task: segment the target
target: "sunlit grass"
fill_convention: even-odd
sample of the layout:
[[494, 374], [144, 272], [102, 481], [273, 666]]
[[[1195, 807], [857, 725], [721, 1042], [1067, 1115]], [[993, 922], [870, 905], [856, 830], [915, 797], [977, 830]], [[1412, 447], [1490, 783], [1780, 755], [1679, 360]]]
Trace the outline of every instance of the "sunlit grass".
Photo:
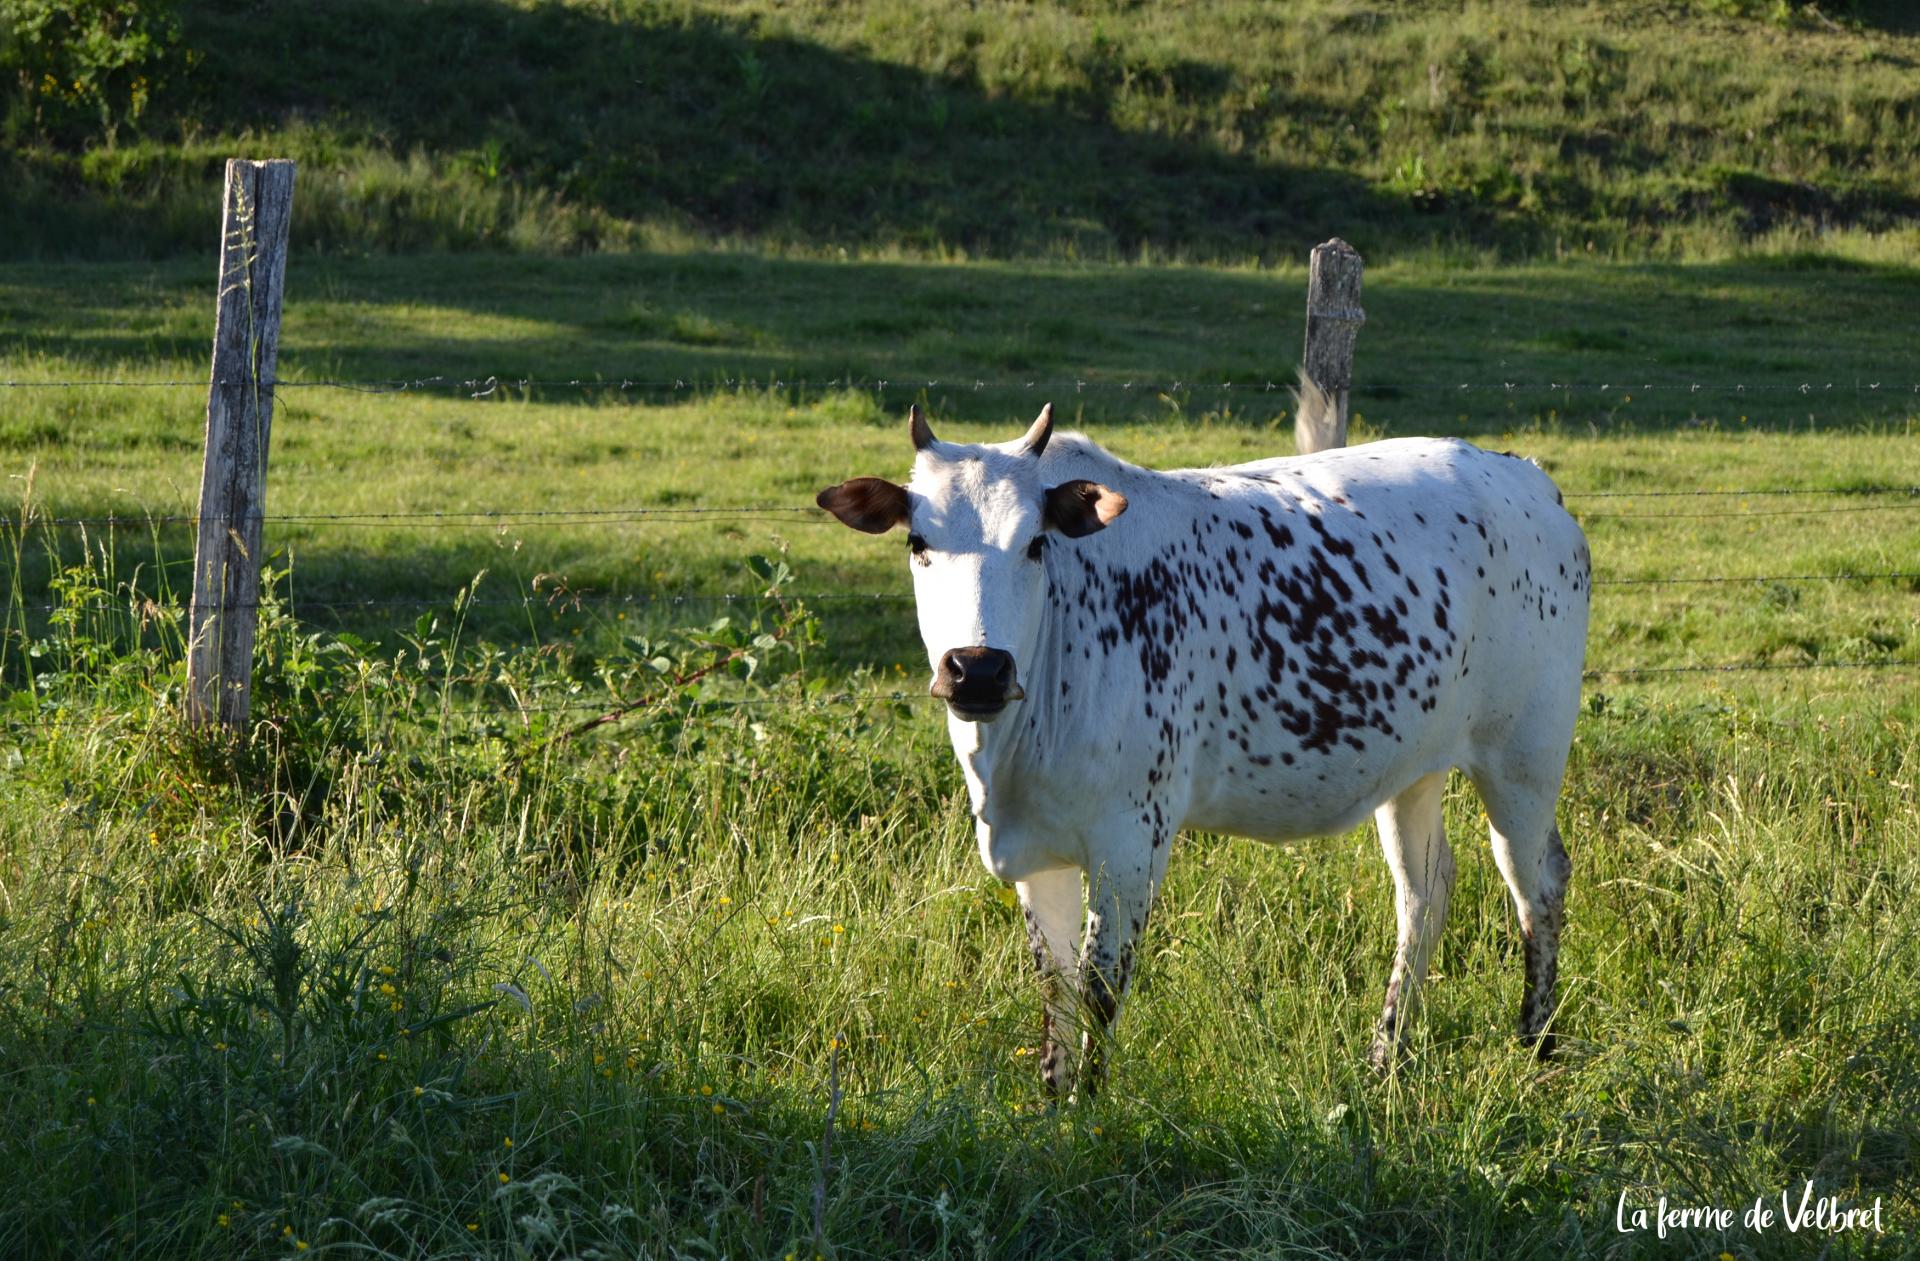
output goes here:
[[[1204, 1254], [1278, 1246], [1530, 1255], [1605, 1236], [1618, 1192], [1739, 1203], [1805, 1178], [1897, 1218], [1911, 1213], [1916, 855], [1910, 788], [1920, 768], [1912, 702], [1831, 683], [1634, 687], [1595, 695], [1582, 719], [1561, 820], [1577, 863], [1568, 924], [1562, 1060], [1544, 1073], [1508, 1036], [1520, 974], [1504, 886], [1488, 861], [1471, 792], [1448, 794], [1462, 874], [1409, 1073], [1379, 1084], [1360, 1065], [1391, 942], [1391, 890], [1369, 833], [1282, 848], [1196, 837], [1182, 842], [1120, 1035], [1113, 1086], [1096, 1104], [1048, 1110], [1032, 1062], [1037, 1020], [1017, 910], [978, 866], [941, 726], [927, 709], [800, 701], [772, 672], [763, 704], [674, 721], [670, 705], [602, 738], [551, 746], [552, 725], [440, 716], [437, 685], [469, 658], [430, 636], [421, 665], [344, 656], [323, 665], [273, 622], [255, 754], [235, 760], [182, 738], [166, 656], [108, 659], [79, 675], [91, 641], [77, 629], [40, 637], [41, 684], [6, 706], [13, 786], [0, 828], [9, 866], [0, 947], [14, 979], [0, 999], [11, 1125], [0, 1149], [20, 1198], [4, 1229], [22, 1253], [72, 1243], [124, 1252], [351, 1246], [404, 1257], [466, 1246], [671, 1250], [696, 1233], [742, 1251]], [[818, 1148], [834, 1086], [843, 1093], [827, 1172]], [[1741, 1252], [1789, 1255], [1787, 1243], [1739, 1234]], [[825, 1186], [824, 1240], [814, 1239], [815, 1183]]]
[[[1920, 532], [1910, 496], [1670, 496], [1698, 490], [1844, 490], [1920, 484], [1910, 404], [1864, 393], [1412, 392], [1405, 379], [1623, 379], [1793, 382], [1811, 310], [1859, 327], [1834, 375], [1900, 362], [1909, 279], [1900, 271], [1725, 269], [1382, 269], [1371, 282], [1356, 431], [1363, 439], [1444, 430], [1538, 457], [1586, 519], [1599, 577], [1590, 666], [1882, 662], [1884, 669], [1600, 678], [1589, 686], [1559, 820], [1575, 862], [1564, 962], [1563, 1059], [1542, 1070], [1511, 1039], [1521, 973], [1510, 908], [1470, 789], [1446, 797], [1461, 876], [1408, 1073], [1381, 1083], [1360, 1067], [1391, 950], [1391, 886], [1370, 830], [1285, 848], [1193, 836], [1179, 843], [1101, 1100], [1050, 1110], [1032, 1060], [1039, 1020], [1018, 910], [981, 868], [939, 712], [915, 701], [843, 698], [923, 691], [925, 663], [904, 603], [818, 599], [805, 615], [758, 597], [783, 561], [788, 592], [905, 595], [897, 548], [805, 517], [702, 523], [271, 525], [274, 580], [247, 749], [196, 740], [180, 729], [182, 591], [191, 542], [176, 524], [63, 526], [60, 517], [191, 513], [198, 473], [203, 387], [3, 392], [7, 597], [0, 724], [0, 1086], [3, 1254], [864, 1256], [1579, 1255], [1610, 1245], [1617, 1196], [1742, 1206], [1802, 1182], [1913, 1221], [1920, 845], [1911, 801], [1920, 765], [1913, 579], [1789, 582], [1791, 576], [1911, 572]], [[1157, 466], [1232, 461], [1287, 449], [1286, 400], [1193, 391], [1135, 400], [1111, 383], [1288, 362], [1297, 343], [1297, 272], [967, 266], [803, 269], [728, 257], [504, 264], [490, 281], [455, 259], [300, 267], [283, 352], [291, 378], [415, 377], [470, 363], [555, 379], [620, 362], [652, 377], [746, 329], [762, 331], [723, 371], [893, 372], [902, 286], [935, 310], [905, 335], [927, 378], [947, 378], [985, 348], [1030, 355], [1035, 374], [1108, 382], [1074, 401], [1074, 421], [1124, 456]], [[774, 389], [706, 383], [663, 395], [284, 389], [269, 472], [269, 515], [641, 506], [800, 505], [844, 475], [904, 473], [903, 401], [923, 395], [944, 435], [1005, 438], [1031, 418], [1027, 389]], [[204, 375], [204, 270], [17, 269], [0, 275], [11, 330], [0, 379]], [[1682, 1240], [1698, 1254], [1804, 1256], [1806, 1237], [1738, 1232]], [[592, 734], [564, 734], [618, 699], [671, 697]], [[665, 683], [713, 654], [751, 653], [708, 683]], [[1746, 320], [1688, 340], [1703, 311]], [[1636, 579], [1768, 578], [1768, 582], [1667, 586]], [[1835, 1242], [1897, 1256], [1903, 1236]], [[726, 607], [660, 600], [750, 592]]]

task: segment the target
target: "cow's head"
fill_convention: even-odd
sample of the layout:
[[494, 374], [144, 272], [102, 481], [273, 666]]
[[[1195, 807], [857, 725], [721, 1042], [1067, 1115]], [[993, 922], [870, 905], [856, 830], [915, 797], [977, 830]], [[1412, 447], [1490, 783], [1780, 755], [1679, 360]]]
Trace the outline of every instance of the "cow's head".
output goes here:
[[1044, 612], [1046, 549], [1057, 539], [1077, 539], [1103, 529], [1127, 508], [1126, 498], [1107, 487], [1082, 479], [1047, 485], [1040, 461], [1052, 433], [1052, 407], [1048, 404], [1023, 438], [1007, 444], [962, 445], [937, 441], [917, 405], [910, 410], [910, 433], [917, 453], [911, 480], [906, 487], [872, 477], [855, 478], [819, 493], [817, 503], [852, 528], [877, 535], [899, 526], [906, 530], [919, 624], [933, 673], [932, 694], [946, 700], [952, 714], [966, 721], [991, 722], [1023, 695], [1019, 663], [1033, 660]]

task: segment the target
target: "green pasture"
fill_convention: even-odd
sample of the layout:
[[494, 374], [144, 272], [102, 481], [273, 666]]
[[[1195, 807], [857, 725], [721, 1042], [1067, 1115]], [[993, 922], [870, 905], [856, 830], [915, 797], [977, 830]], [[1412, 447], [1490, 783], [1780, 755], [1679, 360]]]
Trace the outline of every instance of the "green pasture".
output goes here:
[[[825, 623], [833, 668], [909, 665], [920, 652], [906, 607], [845, 597], [907, 593], [898, 547], [836, 527], [810, 506], [817, 489], [855, 474], [906, 475], [905, 406], [918, 399], [950, 436], [1001, 439], [1021, 431], [1044, 401], [1127, 459], [1162, 467], [1246, 460], [1291, 449], [1290, 373], [1303, 332], [1303, 271], [801, 262], [699, 255], [569, 260], [294, 262], [281, 361], [284, 388], [273, 428], [269, 489], [268, 546], [293, 573], [286, 592], [312, 621], [372, 634], [396, 622], [395, 601], [449, 602], [484, 571], [472, 617], [491, 634], [565, 634], [605, 643], [626, 624], [724, 613], [714, 596], [759, 592], [747, 556], [783, 552]], [[1644, 579], [1762, 578], [1920, 571], [1920, 514], [1911, 495], [1671, 497], [1680, 490], [1857, 490], [1920, 485], [1920, 371], [1910, 359], [1920, 281], [1909, 269], [1789, 259], [1672, 267], [1377, 268], [1369, 280], [1354, 407], [1359, 435], [1457, 434], [1540, 458], [1587, 521], [1600, 578], [1637, 581], [1603, 591], [1590, 656], [1595, 665], [1754, 664], [1920, 657], [1911, 604], [1916, 580], [1648, 585]], [[43, 519], [135, 522], [29, 530], [70, 557], [83, 529], [110, 533], [121, 574], [148, 595], [175, 587], [191, 561], [186, 517], [196, 508], [210, 315], [208, 268], [180, 263], [161, 268], [74, 266], [0, 269], [7, 380], [183, 383], [7, 389], [0, 428], [15, 500]], [[765, 508], [746, 517], [647, 517], [619, 510]], [[47, 547], [24, 555], [29, 588], [42, 590]], [[558, 590], [591, 597], [574, 612], [545, 607]], [[376, 514], [489, 514], [403, 520]]]
[[[1920, 484], [1910, 363], [1914, 274], [1901, 266], [1787, 257], [1690, 266], [1377, 267], [1358, 359], [1357, 438], [1448, 432], [1539, 457], [1586, 521], [1598, 572], [1591, 666], [1868, 666], [1601, 678], [1590, 685], [1560, 819], [1573, 856], [1561, 1060], [1543, 1069], [1512, 1042], [1520, 956], [1471, 790], [1448, 797], [1462, 878], [1408, 1071], [1377, 1082], [1360, 1065], [1391, 951], [1391, 887], [1369, 831], [1302, 846], [1183, 839], [1100, 1100], [1049, 1108], [1031, 1058], [1038, 1022], [1017, 910], [974, 858], [962, 787], [925, 684], [898, 547], [791, 511], [716, 520], [525, 515], [644, 507], [793, 509], [847, 474], [905, 472], [904, 405], [919, 398], [948, 436], [1008, 437], [1050, 396], [1078, 426], [1143, 464], [1217, 463], [1291, 449], [1285, 381], [1300, 338], [1301, 270], [823, 261], [699, 253], [569, 260], [293, 260], [268, 512], [295, 516], [499, 510], [517, 515], [269, 524], [279, 603], [265, 613], [253, 740], [237, 749], [180, 730], [180, 603], [199, 460], [203, 386], [6, 388], [0, 414], [11, 507], [0, 839], [0, 1043], [7, 1065], [0, 1250], [14, 1255], [759, 1256], [1907, 1255], [1917, 1213], [1920, 841], [1914, 814], [1920, 515], [1912, 495], [1867, 492]], [[196, 381], [205, 376], [212, 268], [197, 263], [0, 269], [1, 380]], [[1812, 1181], [1850, 1206], [1880, 1205], [1888, 1232], [1616, 1234], [1618, 1197], [1744, 1207]], [[575, 738], [573, 724], [651, 696], [624, 719]], [[382, 394], [322, 382], [408, 381]]]
[[[1920, 254], [1920, 22], [1891, 0], [1496, 0], [971, 4], [646, 0], [0, 1], [0, 1182], [0, 1257], [683, 1258], [1912, 1257], [1920, 1254]], [[984, 872], [912, 616], [901, 540], [854, 534], [810, 507], [816, 490], [854, 474], [905, 475], [911, 402], [948, 438], [1010, 438], [1046, 403], [1125, 459], [1165, 468], [1288, 453], [1309, 246], [1338, 234], [1368, 256], [1352, 440], [1444, 433], [1539, 459], [1587, 530], [1597, 571], [1586, 692], [1558, 820], [1573, 859], [1555, 1062], [1515, 1045], [1521, 951], [1470, 788], [1446, 797], [1460, 877], [1407, 1065], [1382, 1080], [1361, 1065], [1390, 965], [1393, 891], [1371, 829], [1290, 847], [1183, 836], [1098, 1099], [1051, 1104], [1034, 1063], [1039, 1007], [1016, 900]], [[299, 161], [270, 471], [253, 726], [240, 741], [186, 730], [182, 658], [211, 336], [219, 172], [231, 155]], [[1733, 1211], [1731, 1227], [1616, 1228], [1659, 1202]], [[1784, 1222], [1806, 1187], [1875, 1223], [1839, 1232]]]

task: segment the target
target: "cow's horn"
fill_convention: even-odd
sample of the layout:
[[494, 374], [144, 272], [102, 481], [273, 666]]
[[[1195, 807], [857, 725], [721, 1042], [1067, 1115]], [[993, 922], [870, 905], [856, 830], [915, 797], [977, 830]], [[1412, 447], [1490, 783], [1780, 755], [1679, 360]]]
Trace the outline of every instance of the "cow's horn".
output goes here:
[[1037, 418], [1021, 442], [1024, 453], [1037, 458], [1042, 454], [1050, 438], [1053, 424], [1053, 408], [1050, 402], [1043, 406]]
[[935, 438], [923, 413], [916, 402], [910, 409], [910, 432], [913, 444], [917, 451], [924, 451], [933, 445]]

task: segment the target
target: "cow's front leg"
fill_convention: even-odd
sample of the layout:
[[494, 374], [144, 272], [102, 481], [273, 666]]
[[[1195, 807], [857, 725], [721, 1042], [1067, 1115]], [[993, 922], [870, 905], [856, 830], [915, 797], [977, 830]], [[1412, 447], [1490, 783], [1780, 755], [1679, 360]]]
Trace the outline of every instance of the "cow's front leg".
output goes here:
[[1080, 1022], [1077, 1010], [1079, 946], [1084, 910], [1081, 870], [1076, 867], [1061, 867], [1037, 873], [1015, 884], [1022, 905], [1043, 1002], [1040, 1056], [1043, 1081], [1048, 1094], [1059, 1098], [1072, 1089], [1072, 1063]]
[[1445, 918], [1455, 874], [1454, 861], [1444, 829], [1444, 773], [1426, 776], [1378, 808], [1375, 816], [1380, 840], [1396, 889], [1397, 943], [1383, 1010], [1368, 1059], [1373, 1067], [1382, 1073], [1392, 1069], [1407, 1042], [1409, 1025]]
[[1087, 876], [1089, 888], [1085, 934], [1080, 973], [1080, 993], [1085, 1022], [1082, 1038], [1081, 1094], [1091, 1099], [1104, 1079], [1106, 1044], [1133, 975], [1137, 943], [1149, 916], [1157, 874], [1164, 869], [1164, 845], [1154, 847], [1161, 861], [1109, 862]]

